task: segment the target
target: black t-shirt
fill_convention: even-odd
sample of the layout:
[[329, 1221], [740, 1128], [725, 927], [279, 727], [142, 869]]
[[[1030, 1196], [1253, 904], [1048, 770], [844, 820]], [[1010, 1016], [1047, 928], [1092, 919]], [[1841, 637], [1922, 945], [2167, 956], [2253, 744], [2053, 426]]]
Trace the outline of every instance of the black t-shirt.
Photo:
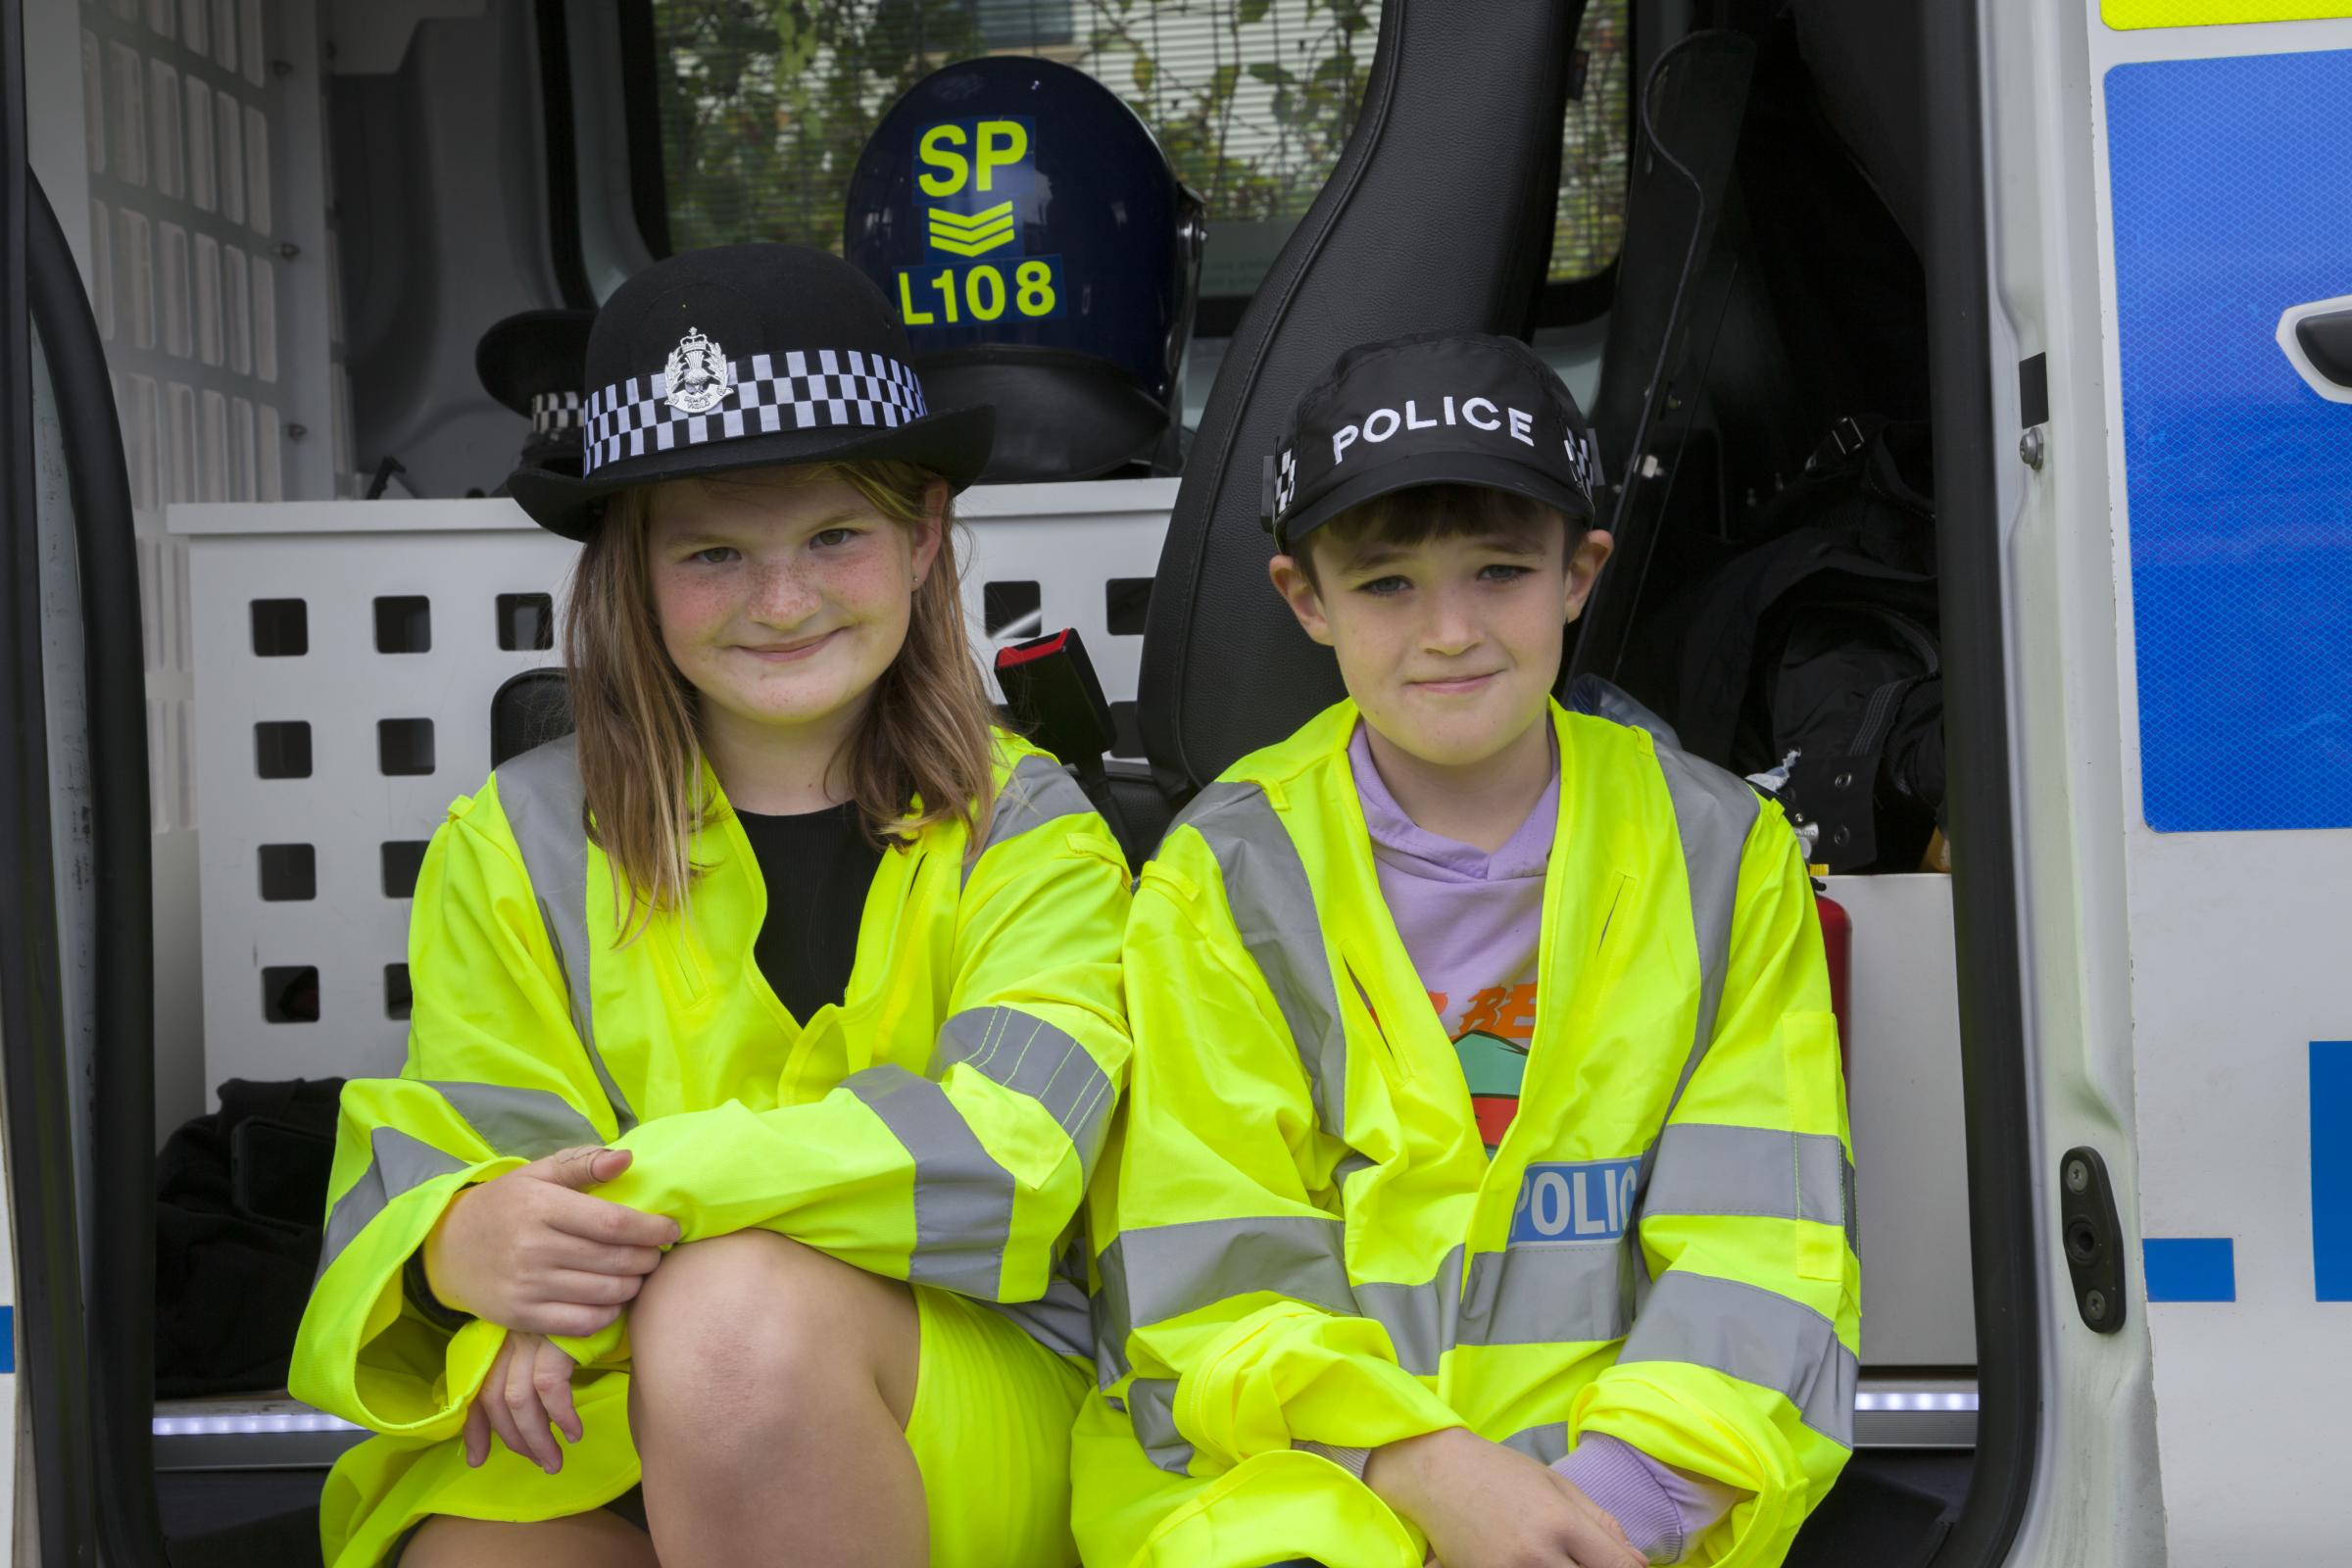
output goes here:
[[843, 1001], [854, 964], [862, 909], [883, 851], [865, 837], [855, 802], [815, 811], [785, 816], [736, 812], [755, 854], [767, 894], [767, 910], [754, 950], [760, 972], [789, 1011], [804, 1024], [824, 1004]]

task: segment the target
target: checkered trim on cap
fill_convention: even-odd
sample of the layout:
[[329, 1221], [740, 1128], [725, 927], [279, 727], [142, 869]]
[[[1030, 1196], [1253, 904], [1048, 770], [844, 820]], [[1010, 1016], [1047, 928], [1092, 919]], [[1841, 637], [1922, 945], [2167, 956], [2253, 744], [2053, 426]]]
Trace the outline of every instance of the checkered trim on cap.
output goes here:
[[531, 398], [531, 417], [534, 433], [551, 434], [578, 429], [582, 424], [582, 396], [579, 392], [563, 391], [537, 394]]
[[664, 372], [632, 378], [590, 395], [586, 403], [582, 473], [645, 453], [795, 429], [852, 425], [898, 427], [929, 413], [918, 379], [909, 368], [884, 356], [854, 350], [821, 350], [729, 361], [732, 383], [720, 406], [701, 415], [684, 414], [668, 406]]

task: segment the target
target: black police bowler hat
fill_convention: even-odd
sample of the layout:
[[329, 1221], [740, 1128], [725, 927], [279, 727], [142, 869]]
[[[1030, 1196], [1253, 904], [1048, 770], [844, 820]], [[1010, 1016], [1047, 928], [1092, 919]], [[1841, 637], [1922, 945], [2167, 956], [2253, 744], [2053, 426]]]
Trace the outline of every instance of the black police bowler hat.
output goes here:
[[518, 465], [527, 466], [563, 458], [576, 459], [587, 341], [596, 312], [576, 309], [546, 309], [521, 312], [495, 322], [477, 341], [476, 370], [483, 387], [502, 405], [530, 419], [530, 432], [519, 453]]
[[1414, 334], [1352, 347], [1298, 400], [1286, 437], [1265, 464], [1264, 520], [1282, 552], [1294, 552], [1306, 534], [1345, 511], [1394, 491], [1434, 484], [1468, 484], [1511, 491], [1556, 509], [1581, 526], [1594, 520], [1597, 471], [1592, 441], [1573, 398], [1555, 372], [1525, 344], [1508, 337], [1453, 332]]
[[901, 460], [931, 470], [961, 490], [986, 464], [994, 432], [995, 411], [985, 406], [932, 413], [925, 401], [903, 329], [881, 292], [853, 266], [826, 253], [796, 246], [760, 243], [704, 249], [665, 259], [626, 281], [598, 312], [587, 344], [580, 453], [525, 464], [508, 481], [512, 496], [538, 524], [565, 537], [583, 540], [601, 515], [603, 499], [627, 487], [754, 467], [827, 461]]
[[580, 393], [590, 330], [597, 312], [578, 309], [538, 309], [511, 315], [490, 325], [476, 342], [476, 373], [486, 392], [509, 410], [530, 418], [540, 412], [534, 400], [566, 395], [576, 399]]

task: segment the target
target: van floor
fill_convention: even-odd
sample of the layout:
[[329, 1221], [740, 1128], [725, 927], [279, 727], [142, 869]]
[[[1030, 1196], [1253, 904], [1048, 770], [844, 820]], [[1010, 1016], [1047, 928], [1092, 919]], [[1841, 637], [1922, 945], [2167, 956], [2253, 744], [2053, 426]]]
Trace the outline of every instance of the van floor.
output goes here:
[[[1878, 1449], [1857, 1453], [1828, 1500], [1808, 1523], [1787, 1561], [1788, 1568], [1843, 1568], [1863, 1562], [1878, 1568], [1921, 1568], [1946, 1536], [1968, 1488], [1974, 1457], [1968, 1450]], [[297, 1565], [318, 1560], [318, 1502], [325, 1472], [314, 1468], [229, 1471], [176, 1471], [158, 1474], [158, 1494], [173, 1568], [246, 1568], [255, 1563]]]

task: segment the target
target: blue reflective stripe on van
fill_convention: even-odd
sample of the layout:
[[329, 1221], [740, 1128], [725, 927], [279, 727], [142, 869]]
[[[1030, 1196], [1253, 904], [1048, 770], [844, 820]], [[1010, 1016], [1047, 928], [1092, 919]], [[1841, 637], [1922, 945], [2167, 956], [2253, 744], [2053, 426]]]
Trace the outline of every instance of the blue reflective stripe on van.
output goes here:
[[1508, 1237], [1512, 1246], [1556, 1242], [1609, 1242], [1622, 1236], [1632, 1216], [1642, 1161], [1639, 1157], [1579, 1162], [1536, 1163], [1526, 1167]]
[[2233, 1302], [2236, 1298], [2232, 1241], [2228, 1238], [2148, 1238], [2142, 1241], [2147, 1298], [2152, 1302]]
[[2313, 1264], [2317, 1299], [2324, 1301], [2352, 1301], [2352, 1151], [2343, 1135], [2352, 1124], [2352, 1041], [2311, 1041], [2308, 1059]]
[[16, 1367], [13, 1306], [0, 1305], [0, 1373], [13, 1373]]
[[2120, 384], [2144, 818], [2156, 832], [2352, 827], [2352, 770], [2344, 766], [2352, 668], [2352, 531], [2342, 501], [2352, 477], [2352, 407], [2314, 392], [2276, 336], [2283, 312], [2345, 294], [2342, 203], [2322, 197], [2352, 159], [2352, 51], [2340, 50], [2122, 64], [2105, 75]]

